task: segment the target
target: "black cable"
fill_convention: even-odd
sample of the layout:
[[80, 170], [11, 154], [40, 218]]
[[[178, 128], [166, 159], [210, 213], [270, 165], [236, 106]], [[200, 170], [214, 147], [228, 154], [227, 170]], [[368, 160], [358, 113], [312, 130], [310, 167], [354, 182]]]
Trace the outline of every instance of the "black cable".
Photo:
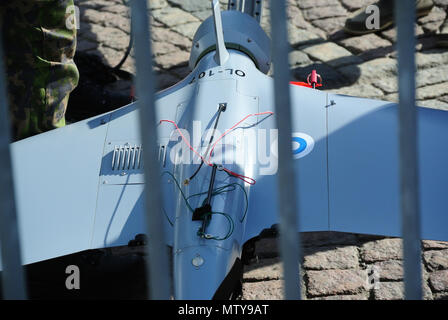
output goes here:
[[[130, 30], [130, 34], [128, 46], [124, 55], [119, 63], [114, 67], [112, 67], [112, 70], [119, 70], [125, 62], [127, 59], [132, 49], [133, 45], [133, 35], [132, 28], [132, 24], [131, 22]], [[130, 6], [127, 4], [129, 3], [124, 0], [122, 0], [123, 5], [128, 6]]]
[[129, 42], [129, 43], [124, 56], [123, 56], [121, 60], [116, 66], [111, 69], [115, 70], [119, 70], [128, 58], [133, 46], [133, 37], [132, 26], [131, 28]]
[[[214, 126], [213, 133], [210, 139], [208, 147], [210, 147], [211, 144], [214, 138], [214, 134], [217, 128], [217, 127], [221, 113], [225, 111], [227, 106], [227, 104], [225, 103], [221, 103], [219, 106], [217, 118], [216, 118]], [[197, 175], [204, 163], [203, 159], [202, 159], [200, 164], [196, 171], [193, 174], [187, 181], [188, 184], [196, 175]], [[208, 149], [207, 147], [207, 151], [208, 153]], [[207, 156], [207, 155], [208, 154], [204, 155]]]
[[206, 199], [205, 204], [203, 207], [208, 211], [206, 215], [202, 217], [203, 219], [202, 226], [200, 230], [200, 234], [205, 234], [206, 228], [211, 218], [211, 214], [210, 213], [212, 212], [211, 201], [213, 194], [213, 189], [216, 175], [217, 167], [216, 165], [213, 165], [210, 181], [207, 198]]

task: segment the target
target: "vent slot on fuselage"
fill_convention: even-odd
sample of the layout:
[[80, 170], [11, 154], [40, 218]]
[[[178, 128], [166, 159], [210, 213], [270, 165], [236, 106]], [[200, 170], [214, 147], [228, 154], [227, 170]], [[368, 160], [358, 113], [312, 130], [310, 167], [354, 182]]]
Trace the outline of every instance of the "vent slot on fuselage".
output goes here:
[[135, 146], [127, 145], [120, 146], [115, 146], [114, 149], [112, 159], [112, 171], [134, 170], [138, 170], [143, 168], [143, 161], [142, 149], [141, 145], [133, 145]]
[[[143, 169], [143, 149], [141, 145], [116, 145], [113, 150], [112, 161], [111, 165], [112, 171], [117, 171], [138, 170]], [[162, 161], [163, 166], [165, 166], [166, 152], [166, 147], [162, 145], [158, 147], [158, 157], [159, 161]]]

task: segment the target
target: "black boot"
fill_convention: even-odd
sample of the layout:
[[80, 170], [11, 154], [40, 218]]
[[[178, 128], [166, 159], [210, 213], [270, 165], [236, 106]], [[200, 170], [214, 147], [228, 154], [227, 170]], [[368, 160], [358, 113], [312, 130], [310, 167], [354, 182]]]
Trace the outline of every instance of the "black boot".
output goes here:
[[[366, 12], [367, 7], [362, 8], [353, 13], [351, 17], [346, 20], [344, 31], [350, 34], [357, 35], [361, 35], [375, 32], [383, 30], [394, 24], [394, 0], [381, 0], [375, 4], [379, 9], [379, 24], [378, 28], [369, 28], [369, 23], [368, 19], [372, 16], [373, 12]], [[434, 5], [432, 0], [416, 0], [416, 14], [418, 18], [429, 14]]]

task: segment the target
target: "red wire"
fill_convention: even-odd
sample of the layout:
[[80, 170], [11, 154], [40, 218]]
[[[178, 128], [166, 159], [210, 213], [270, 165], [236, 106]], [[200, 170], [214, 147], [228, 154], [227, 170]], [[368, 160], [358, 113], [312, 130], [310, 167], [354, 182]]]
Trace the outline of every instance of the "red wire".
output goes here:
[[[179, 133], [183, 140], [192, 151], [205, 163], [209, 166], [213, 166], [213, 164], [209, 162], [196, 151], [190, 144], [183, 134], [178, 126], [174, 121], [170, 120], [160, 120], [160, 123], [164, 122], [168, 122], [174, 125]], [[211, 155], [217, 143], [226, 135], [236, 127], [242, 122], [251, 116], [255, 116], [267, 114], [274, 114], [270, 111], [259, 113], [254, 114], [250, 114], [245, 117], [229, 129], [223, 134], [221, 136], [213, 145], [209, 154], [209, 158], [211, 158]], [[256, 180], [252, 178], [236, 173], [226, 168], [223, 168], [224, 171], [233, 176], [240, 179], [248, 184], [253, 185], [256, 183]]]
[[241, 180], [251, 185], [254, 185], [256, 182], [256, 180], [252, 178], [242, 175], [239, 174], [229, 170], [230, 169], [223, 168], [224, 171], [233, 176], [240, 179]]
[[268, 114], [272, 115], [274, 113], [270, 111], [265, 112], [253, 114], [250, 114], [245, 117], [221, 135], [212, 146], [211, 150], [209, 154], [209, 160], [217, 143], [226, 135], [236, 127], [242, 122], [248, 118], [252, 116], [256, 116], [261, 115]]
[[184, 141], [191, 150], [199, 157], [200, 157], [203, 162], [210, 166], [212, 166], [212, 164], [210, 163], [203, 157], [190, 145], [188, 141], [182, 133], [178, 126], [174, 121], [170, 120], [160, 120], [160, 123], [164, 122], [168, 122], [173, 124], [174, 125]]

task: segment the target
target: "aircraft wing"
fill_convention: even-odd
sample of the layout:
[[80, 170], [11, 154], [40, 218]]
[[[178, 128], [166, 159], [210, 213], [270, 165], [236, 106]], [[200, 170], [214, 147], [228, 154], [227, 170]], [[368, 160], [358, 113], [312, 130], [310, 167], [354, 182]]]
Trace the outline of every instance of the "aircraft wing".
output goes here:
[[[293, 133], [307, 133], [314, 141], [314, 148], [310, 153], [294, 162], [298, 191], [300, 231], [334, 231], [392, 236], [401, 236], [398, 118], [398, 105], [394, 103], [327, 93], [302, 87], [292, 86], [292, 121]], [[445, 194], [448, 178], [448, 112], [434, 109], [418, 108], [418, 128], [419, 172], [419, 183], [421, 210], [421, 234], [423, 239], [448, 241], [448, 198]], [[251, 206], [252, 213], [247, 224], [246, 240], [256, 236], [264, 229], [278, 223], [276, 196], [277, 189], [275, 176], [260, 177], [252, 193]], [[265, 198], [273, 199], [269, 202], [260, 200]]]
[[[142, 193], [143, 187], [143, 171], [137, 167], [130, 167], [131, 155], [138, 158], [134, 161], [138, 164], [141, 147], [137, 105], [131, 104], [112, 112], [54, 130], [11, 144], [15, 189], [23, 264], [28, 264], [89, 249], [125, 245], [139, 233], [144, 233]], [[186, 97], [190, 89], [180, 84], [159, 94], [157, 108], [161, 117], [174, 120], [180, 103], [180, 97]]]
[[[338, 231], [376, 234], [392, 236], [401, 236], [399, 155], [398, 105], [393, 103], [330, 94], [328, 99], [336, 104], [328, 106], [328, 152], [329, 192], [329, 226], [331, 230]], [[422, 239], [448, 240], [448, 199], [444, 192], [448, 182], [448, 112], [434, 109], [418, 108], [418, 138], [415, 142], [418, 146], [419, 182], [421, 225]]]

